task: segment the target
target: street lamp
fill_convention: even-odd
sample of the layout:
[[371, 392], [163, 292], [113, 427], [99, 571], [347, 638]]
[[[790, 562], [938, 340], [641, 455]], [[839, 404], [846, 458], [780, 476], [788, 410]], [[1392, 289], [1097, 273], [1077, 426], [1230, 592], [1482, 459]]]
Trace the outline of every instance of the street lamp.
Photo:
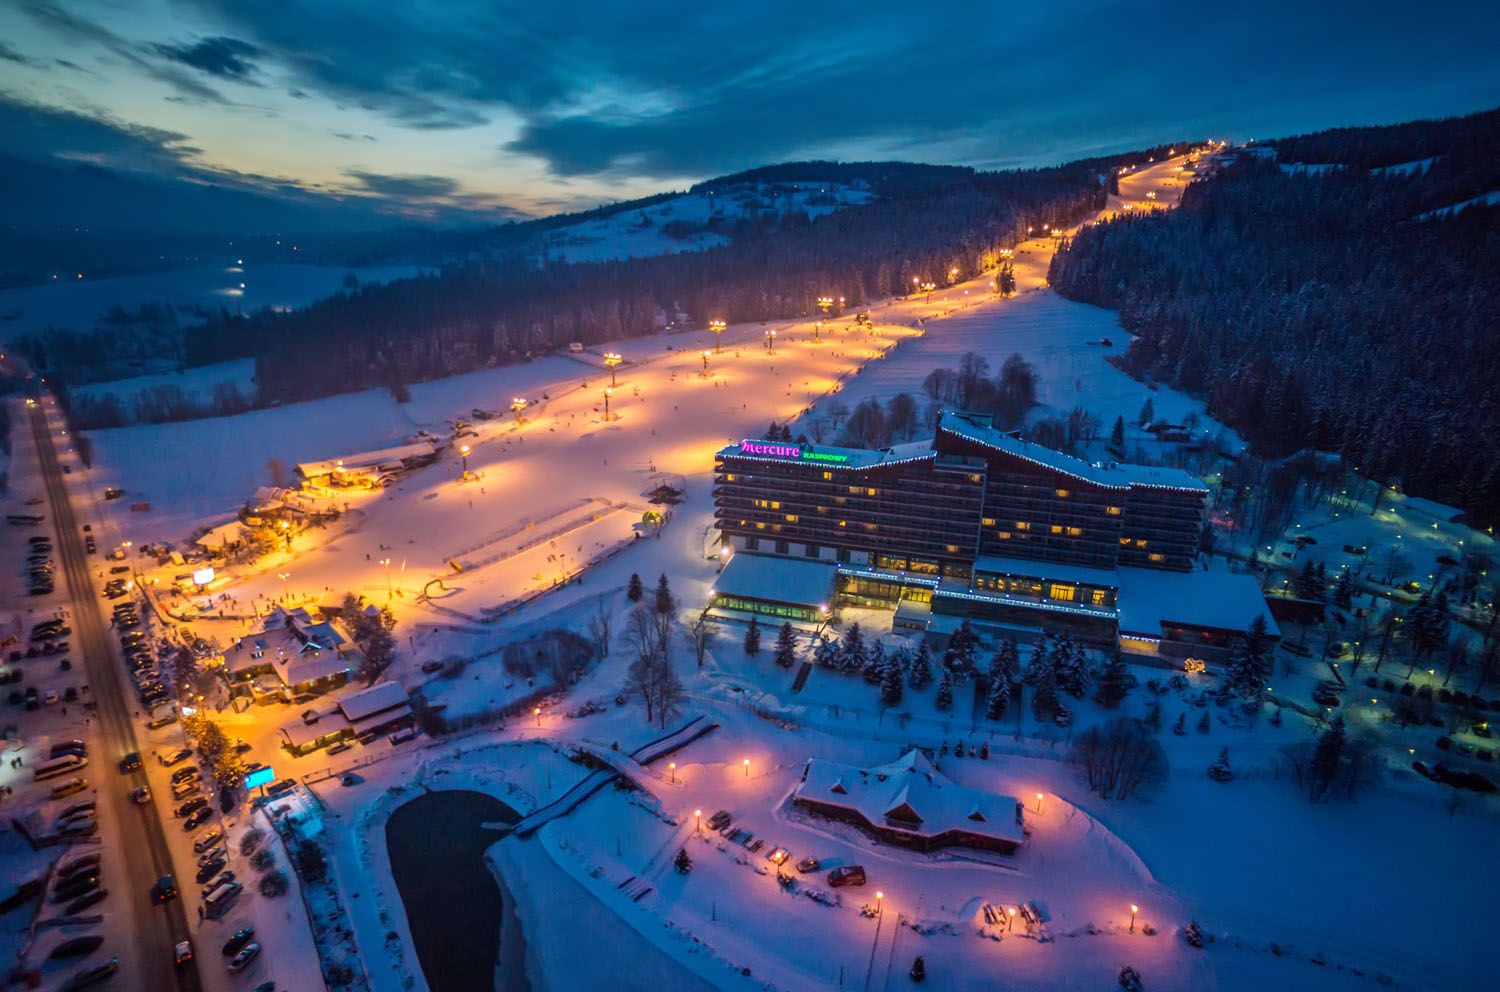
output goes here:
[[949, 273], [950, 283], [957, 281], [959, 270], [955, 265], [954, 267], [950, 267]]
[[611, 387], [616, 386], [615, 375], [615, 371], [619, 364], [623, 361], [622, 356], [617, 353], [610, 352], [605, 354], [604, 358], [604, 362], [611, 372]]
[[533, 712], [536, 727], [540, 727], [540, 712], [541, 712], [539, 707], [534, 707]]
[[287, 586], [287, 581], [289, 578], [291, 573], [287, 572], [281, 572], [276, 574], [283, 582], [284, 591], [283, 598], [285, 601], [289, 594]]
[[1130, 908], [1131, 912], [1131, 921], [1129, 931], [1130, 933], [1134, 933], [1135, 927], [1136, 917], [1139, 907], [1135, 904], [1131, 904]]
[[675, 784], [675, 776], [676, 762], [669, 762], [669, 774], [671, 783]]
[[824, 296], [817, 299], [817, 305], [825, 316], [829, 313], [834, 303], [833, 298]]
[[391, 563], [391, 558], [383, 558], [378, 563], [385, 567], [388, 591], [388, 600], [393, 597], [389, 567]]
[[765, 333], [766, 345], [768, 353], [774, 353], [774, 344], [776, 333], [775, 328], [768, 328]]
[[749, 770], [750, 762], [748, 758], [745, 758], [742, 763], [744, 770], [744, 775], [748, 780], [749, 774]]
[[610, 419], [609, 406], [609, 399], [613, 391], [612, 387], [607, 387], [603, 389], [604, 407], [604, 419], [606, 422]]
[[720, 319], [714, 319], [709, 321], [709, 329], [716, 335], [715, 350], [716, 354], [721, 350], [720, 345], [720, 336], [727, 327], [726, 321]]
[[1008, 918], [1007, 923], [1007, 931], [1013, 930], [1013, 925], [1016, 914], [1016, 908], [1012, 906], [1007, 908], [1007, 914]]
[[1036, 793], [1037, 805], [1037, 813], [1041, 814], [1044, 794], [1040, 792]]
[[821, 320], [815, 322], [814, 341], [820, 341], [820, 331], [824, 322]]
[[467, 465], [467, 458], [470, 452], [470, 446], [467, 444], [462, 444], [459, 449], [462, 461], [462, 475], [466, 478], [468, 474]]
[[706, 349], [702, 351], [703, 376], [707, 377], [709, 373], [709, 359], [711, 352]]
[[510, 407], [516, 415], [516, 420], [518, 427], [524, 423], [523, 412], [529, 402], [524, 398], [516, 397], [512, 401]]
[[702, 813], [701, 809], [694, 809], [695, 825], [695, 832], [701, 835], [701, 821]]

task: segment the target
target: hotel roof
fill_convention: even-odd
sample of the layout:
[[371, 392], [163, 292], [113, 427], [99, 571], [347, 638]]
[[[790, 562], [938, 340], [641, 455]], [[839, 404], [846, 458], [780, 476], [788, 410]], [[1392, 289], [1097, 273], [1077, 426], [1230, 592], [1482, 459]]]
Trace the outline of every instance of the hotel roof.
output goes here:
[[896, 445], [883, 449], [866, 449], [746, 439], [739, 443], [726, 446], [716, 453], [716, 458], [739, 457], [778, 463], [818, 464], [830, 469], [864, 469], [881, 466], [907, 463], [935, 458], [931, 443], [927, 440]]
[[766, 556], [741, 551], [732, 556], [714, 583], [712, 594], [814, 607], [831, 606], [837, 572], [835, 564], [816, 560]]
[[1098, 486], [1121, 489], [1136, 486], [1207, 492], [1207, 487], [1200, 479], [1181, 469], [1113, 463], [1092, 463], [1025, 440], [995, 428], [987, 422], [989, 418], [945, 410], [939, 422], [938, 429], [999, 452]]

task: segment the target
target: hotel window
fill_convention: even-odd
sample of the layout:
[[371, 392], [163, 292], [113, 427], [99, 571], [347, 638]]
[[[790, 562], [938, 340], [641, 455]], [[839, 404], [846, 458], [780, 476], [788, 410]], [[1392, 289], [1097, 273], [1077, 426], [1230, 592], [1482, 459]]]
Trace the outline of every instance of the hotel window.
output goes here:
[[851, 559], [850, 551], [845, 548], [836, 548], [836, 561], [843, 563], [849, 563]]
[[779, 554], [785, 554], [789, 553], [789, 542], [782, 540], [776, 542], [775, 551]]
[[1143, 549], [1147, 547], [1148, 543], [1146, 539], [1136, 539], [1135, 544], [1137, 548]]
[[1062, 534], [1064, 529], [1062, 525], [1051, 525], [1049, 529], [1051, 533], [1055, 535]]
[[989, 518], [987, 517], [982, 519], [982, 525], [987, 527], [991, 527], [995, 526], [997, 522], [995, 518]]
[[1059, 601], [1068, 602], [1073, 602], [1075, 595], [1075, 588], [1071, 585], [1059, 583], [1052, 583], [1049, 588], [1049, 598]]
[[763, 530], [766, 528], [766, 524], [763, 522], [755, 522], [755, 528], [759, 530]]
[[750, 536], [744, 537], [744, 546], [746, 551], [756, 551], [759, 549], [760, 541], [758, 537]]
[[1019, 531], [1027, 531], [1031, 529], [1031, 525], [1029, 522], [1021, 521], [1017, 521], [1014, 528]]
[[958, 553], [959, 549], [957, 545], [950, 544], [945, 546], [948, 553], [953, 554]]
[[1079, 527], [1067, 527], [1066, 533], [1070, 536], [1082, 536], [1083, 532], [1083, 529]]
[[1055, 489], [1055, 495], [1059, 498], [1068, 498], [1070, 495], [1070, 491], [1062, 488]]
[[978, 474], [969, 474], [969, 480], [974, 483], [978, 483], [982, 481], [982, 476]]
[[1091, 603], [1095, 606], [1108, 606], [1108, 591], [1103, 589], [1093, 589], [1091, 597]]
[[821, 506], [817, 506], [815, 509], [818, 514], [825, 514], [828, 512], [826, 507]]
[[1131, 539], [1122, 536], [1119, 540], [1119, 544], [1122, 546], [1127, 546], [1131, 543]]
[[847, 527], [847, 520], [840, 520], [837, 525], [841, 528]]
[[874, 488], [867, 488], [864, 493], [868, 496], [876, 496], [878, 491]]
[[875, 532], [877, 529], [877, 525], [873, 523], [866, 523], [862, 525], [866, 532]]
[[848, 490], [850, 494], [857, 495], [861, 493], [861, 487], [857, 486], [849, 486]]
[[777, 523], [773, 523], [771, 526], [771, 530], [775, 532], [781, 532], [783, 528], [781, 524]]
[[816, 558], [820, 556], [820, 546], [813, 544], [808, 544], [805, 551], [806, 557], [812, 558]]
[[1122, 512], [1122, 507], [1118, 506], [1106, 506], [1106, 514], [1113, 516], [1119, 516]]
[[845, 496], [838, 496], [834, 498], [837, 505], [845, 505], [847, 501]]
[[1002, 540], [1009, 540], [1012, 536], [1009, 531], [997, 531], [997, 537]]
[[725, 476], [725, 481], [732, 482], [736, 481], [736, 476], [732, 473], [727, 473]]
[[1147, 558], [1151, 561], [1160, 563], [1165, 561], [1165, 555], [1160, 553], [1150, 553]]
[[782, 504], [778, 501], [771, 501], [770, 508], [775, 509], [780, 509]]
[[796, 523], [799, 519], [797, 515], [793, 514], [789, 514], [785, 515], [786, 522]]
[[826, 471], [822, 473], [822, 479], [831, 481], [833, 477], [831, 472]]

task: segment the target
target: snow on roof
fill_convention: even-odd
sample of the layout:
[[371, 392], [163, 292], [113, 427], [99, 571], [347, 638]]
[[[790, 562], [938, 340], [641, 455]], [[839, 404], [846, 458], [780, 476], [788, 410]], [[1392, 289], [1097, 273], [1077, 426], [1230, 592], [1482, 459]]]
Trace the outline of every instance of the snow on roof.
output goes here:
[[385, 681], [351, 694], [340, 701], [339, 705], [345, 717], [352, 723], [357, 723], [385, 710], [398, 706], [407, 704], [408, 695], [398, 682]]
[[712, 587], [711, 594], [816, 607], [827, 607], [831, 602], [838, 568], [833, 563], [801, 559], [776, 557], [740, 552], [732, 556]]
[[324, 648], [334, 649], [345, 643], [346, 639], [333, 623], [329, 619], [318, 623], [305, 625], [300, 628], [301, 633], [304, 638]]
[[1117, 613], [1121, 635], [1160, 636], [1163, 624], [1176, 624], [1238, 632], [1247, 630], [1256, 616], [1264, 617], [1268, 633], [1279, 636], [1279, 628], [1272, 617], [1259, 584], [1253, 576], [1231, 572], [1221, 565], [1215, 568], [1184, 573], [1134, 567], [1121, 567], [1116, 572], [1118, 579]]
[[893, 827], [918, 836], [935, 837], [954, 830], [1020, 845], [1026, 839], [1016, 817], [1017, 803], [1014, 797], [963, 787], [944, 777], [921, 752], [913, 749], [893, 763], [866, 769], [816, 758], [810, 759], [803, 779], [794, 792], [794, 798], [852, 810], [872, 825]]
[[992, 555], [981, 555], [975, 560], [974, 571], [1003, 575], [1060, 580], [1107, 588], [1117, 588], [1121, 582], [1116, 570], [1061, 563]]
[[726, 446], [716, 453], [717, 458], [736, 457], [775, 462], [800, 462], [815, 463], [829, 469], [865, 469], [935, 458], [930, 441], [925, 440], [900, 444], [884, 449], [864, 449], [746, 439], [739, 443]]
[[236, 519], [209, 529], [193, 542], [198, 546], [212, 550], [218, 550], [232, 544], [238, 543], [248, 531], [244, 524]]
[[349, 671], [350, 665], [349, 661], [335, 652], [329, 651], [323, 652], [309, 650], [276, 659], [275, 672], [288, 687]]
[[1121, 489], [1133, 486], [1154, 487], [1207, 492], [1207, 488], [1201, 480], [1181, 469], [1112, 463], [1106, 464], [1092, 463], [1019, 438], [993, 427], [986, 418], [945, 409], [939, 422], [938, 429], [1005, 454], [1098, 486]]
[[1401, 500], [1395, 507], [1396, 512], [1422, 516], [1437, 522], [1455, 522], [1465, 514], [1464, 510], [1422, 497], [1408, 497]]
[[336, 458], [300, 463], [296, 467], [296, 472], [305, 478], [330, 474], [338, 470], [353, 471], [375, 468], [382, 465], [412, 458], [428, 457], [436, 453], [434, 444], [427, 441], [413, 443], [347, 455]]

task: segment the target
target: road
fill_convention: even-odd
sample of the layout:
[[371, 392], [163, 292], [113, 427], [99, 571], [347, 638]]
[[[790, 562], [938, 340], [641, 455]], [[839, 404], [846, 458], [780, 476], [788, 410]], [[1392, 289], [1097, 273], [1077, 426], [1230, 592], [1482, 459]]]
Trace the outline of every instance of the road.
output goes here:
[[124, 753], [139, 750], [131, 717], [131, 687], [126, 684], [101, 612], [80, 530], [72, 508], [41, 393], [30, 412], [39, 460], [54, 520], [58, 553], [73, 606], [73, 638], [81, 652], [95, 707], [91, 761], [101, 803], [120, 827], [113, 843], [106, 842], [105, 866], [112, 894], [105, 912], [126, 914], [131, 946], [117, 949], [123, 968], [115, 980], [127, 988], [199, 992], [202, 987], [195, 963], [178, 969], [173, 962], [173, 945], [190, 934], [182, 898], [160, 907], [152, 906], [150, 892], [158, 877], [174, 872], [156, 802], [137, 807], [128, 800], [129, 790], [147, 783], [143, 771], [120, 777], [115, 766]]

